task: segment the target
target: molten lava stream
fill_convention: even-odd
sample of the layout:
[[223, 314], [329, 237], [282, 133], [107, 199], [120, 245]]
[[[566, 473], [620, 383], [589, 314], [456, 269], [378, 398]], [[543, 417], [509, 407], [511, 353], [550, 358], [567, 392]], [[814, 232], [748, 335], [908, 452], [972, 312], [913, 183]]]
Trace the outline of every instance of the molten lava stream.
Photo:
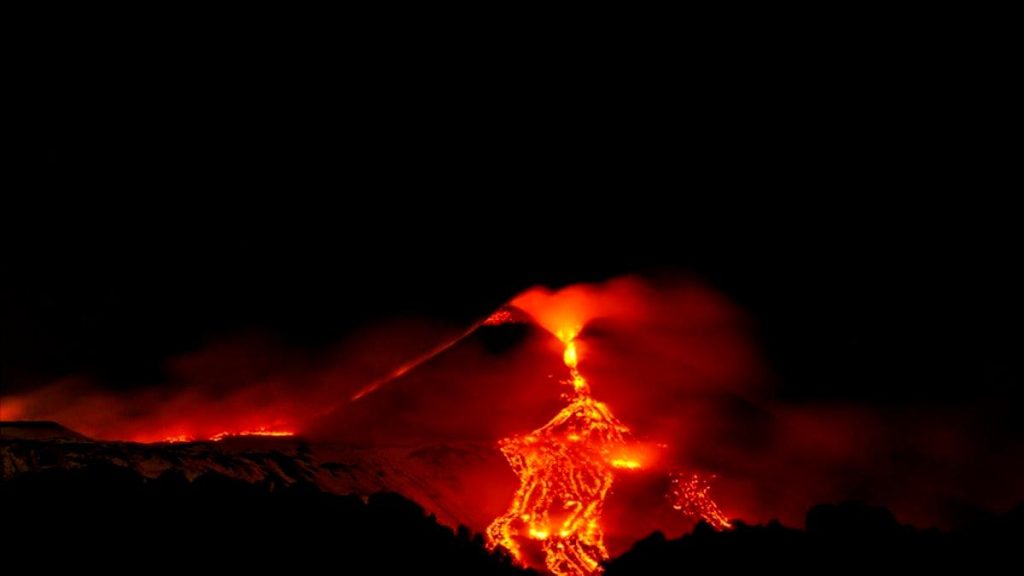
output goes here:
[[710, 496], [710, 482], [697, 474], [690, 474], [674, 473], [671, 478], [672, 489], [669, 495], [672, 501], [673, 508], [681, 511], [688, 516], [701, 519], [717, 530], [722, 530], [733, 526]]
[[[295, 432], [279, 430], [271, 430], [263, 427], [253, 430], [245, 430], [234, 432], [224, 431], [213, 435], [208, 438], [208, 441], [218, 442], [228, 438], [243, 437], [290, 437], [295, 436]], [[160, 442], [167, 443], [178, 443], [193, 442], [197, 440], [192, 436], [185, 434], [178, 434], [163, 438]]]
[[566, 344], [563, 358], [570, 371], [573, 392], [568, 397], [569, 403], [549, 422], [529, 435], [501, 440], [501, 450], [519, 478], [521, 483], [507, 512], [494, 520], [486, 530], [490, 548], [503, 547], [521, 563], [525, 562], [523, 545], [532, 541], [543, 552], [548, 570], [557, 575], [583, 575], [601, 572], [600, 562], [608, 558], [600, 522], [604, 501], [613, 482], [615, 468], [636, 469], [641, 463], [627, 455], [629, 429], [614, 417], [607, 406], [592, 397], [587, 382], [577, 369], [578, 356], [574, 340], [577, 330], [557, 334]]

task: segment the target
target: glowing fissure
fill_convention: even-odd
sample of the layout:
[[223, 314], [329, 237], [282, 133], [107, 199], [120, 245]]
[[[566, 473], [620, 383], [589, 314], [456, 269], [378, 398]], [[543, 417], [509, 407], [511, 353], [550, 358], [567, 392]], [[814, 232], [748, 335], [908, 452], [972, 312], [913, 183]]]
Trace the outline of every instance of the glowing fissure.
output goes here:
[[[232, 432], [224, 431], [211, 436], [206, 440], [217, 442], [221, 441], [227, 438], [238, 437], [256, 436], [263, 437], [290, 437], [296, 435], [293, 431], [271, 430], [264, 428], [259, 428], [252, 430], [244, 430], [236, 432]], [[184, 434], [179, 434], [163, 438], [160, 442], [169, 443], [175, 443], [192, 442], [197, 441], [195, 437]]]
[[221, 432], [210, 437], [210, 440], [215, 441], [219, 441], [226, 438], [244, 436], [282, 437], [290, 437], [295, 435], [295, 433], [290, 431], [283, 431], [260, 429], [255, 430], [245, 430], [237, 432]]

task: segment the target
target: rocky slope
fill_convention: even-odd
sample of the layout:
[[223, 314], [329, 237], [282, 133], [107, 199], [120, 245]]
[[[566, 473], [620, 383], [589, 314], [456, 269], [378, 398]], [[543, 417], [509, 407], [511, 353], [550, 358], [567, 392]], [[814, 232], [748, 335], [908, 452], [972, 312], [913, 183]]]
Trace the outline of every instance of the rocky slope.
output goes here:
[[[397, 492], [417, 502], [444, 523], [453, 526], [461, 524], [480, 530], [498, 510], [469, 496], [468, 484], [503, 467], [501, 454], [492, 446], [468, 443], [449, 445], [366, 447], [336, 444], [310, 444], [298, 438], [236, 437], [214, 442], [163, 443], [151, 444], [93, 441], [55, 424], [48, 425], [4, 423], [0, 440], [0, 477], [5, 480], [24, 474], [56, 469], [67, 470], [113, 465], [131, 470], [145, 478], [154, 479], [170, 471], [180, 472], [190, 480], [209, 474], [273, 486], [313, 485], [329, 493], [367, 495], [380, 492]], [[500, 485], [510, 492], [514, 481], [510, 474]]]

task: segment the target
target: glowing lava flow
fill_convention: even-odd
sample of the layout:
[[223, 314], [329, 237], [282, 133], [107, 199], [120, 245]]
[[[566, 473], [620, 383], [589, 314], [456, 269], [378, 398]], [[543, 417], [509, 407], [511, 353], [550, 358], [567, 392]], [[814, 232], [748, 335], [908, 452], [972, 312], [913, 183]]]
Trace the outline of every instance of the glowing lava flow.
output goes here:
[[267, 430], [262, 428], [255, 430], [246, 430], [238, 432], [222, 432], [210, 437], [210, 440], [215, 441], [220, 441], [226, 438], [245, 436], [281, 437], [290, 437], [295, 435], [295, 433], [290, 431], [285, 431]]
[[600, 562], [608, 558], [600, 522], [604, 500], [612, 485], [615, 468], [637, 469], [641, 463], [627, 454], [629, 429], [615, 418], [606, 405], [592, 398], [587, 382], [577, 369], [576, 329], [568, 332], [559, 331], [558, 336], [565, 343], [564, 362], [569, 367], [573, 392], [567, 397], [569, 404], [544, 426], [525, 436], [501, 440], [501, 450], [522, 482], [507, 512], [493, 521], [486, 531], [490, 548], [503, 547], [519, 561], [523, 561], [522, 539], [539, 541], [548, 570], [557, 575], [583, 575], [601, 572]]
[[669, 496], [672, 501], [673, 508], [680, 511], [689, 516], [702, 519], [715, 529], [720, 530], [733, 527], [728, 519], [720, 510], [717, 505], [710, 497], [710, 483], [696, 474], [673, 474], [671, 478], [672, 487]]
[[506, 306], [497, 310], [487, 317], [479, 320], [455, 337], [445, 341], [417, 357], [403, 364], [385, 376], [374, 381], [359, 390], [351, 397], [351, 401], [356, 401], [377, 390], [381, 387], [445, 352], [472, 334], [482, 326], [491, 326], [513, 321], [513, 314]]
[[[259, 428], [254, 430], [245, 430], [237, 432], [221, 432], [209, 437], [208, 441], [218, 442], [227, 438], [252, 436], [271, 437], [290, 437], [295, 435], [295, 432], [290, 431], [270, 430], [263, 428]], [[183, 434], [165, 437], [160, 441], [164, 443], [179, 443], [196, 442], [195, 437]]]

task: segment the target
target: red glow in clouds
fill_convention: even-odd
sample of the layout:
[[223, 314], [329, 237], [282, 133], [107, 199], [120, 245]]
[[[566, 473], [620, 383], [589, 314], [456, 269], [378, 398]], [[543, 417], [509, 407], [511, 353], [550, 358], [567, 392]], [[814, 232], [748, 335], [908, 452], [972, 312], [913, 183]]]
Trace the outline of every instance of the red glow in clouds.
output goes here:
[[145, 442], [207, 440], [225, 436], [267, 433], [298, 433], [316, 418], [346, 402], [346, 390], [386, 372], [420, 350], [445, 331], [437, 326], [408, 321], [400, 326], [371, 329], [330, 351], [314, 354], [284, 346], [270, 336], [256, 334], [219, 341], [201, 350], [168, 360], [164, 366], [165, 384], [123, 392], [106, 389], [82, 377], [69, 377], [27, 394], [2, 397], [0, 415], [4, 420], [33, 419], [55, 420], [94, 439]]

